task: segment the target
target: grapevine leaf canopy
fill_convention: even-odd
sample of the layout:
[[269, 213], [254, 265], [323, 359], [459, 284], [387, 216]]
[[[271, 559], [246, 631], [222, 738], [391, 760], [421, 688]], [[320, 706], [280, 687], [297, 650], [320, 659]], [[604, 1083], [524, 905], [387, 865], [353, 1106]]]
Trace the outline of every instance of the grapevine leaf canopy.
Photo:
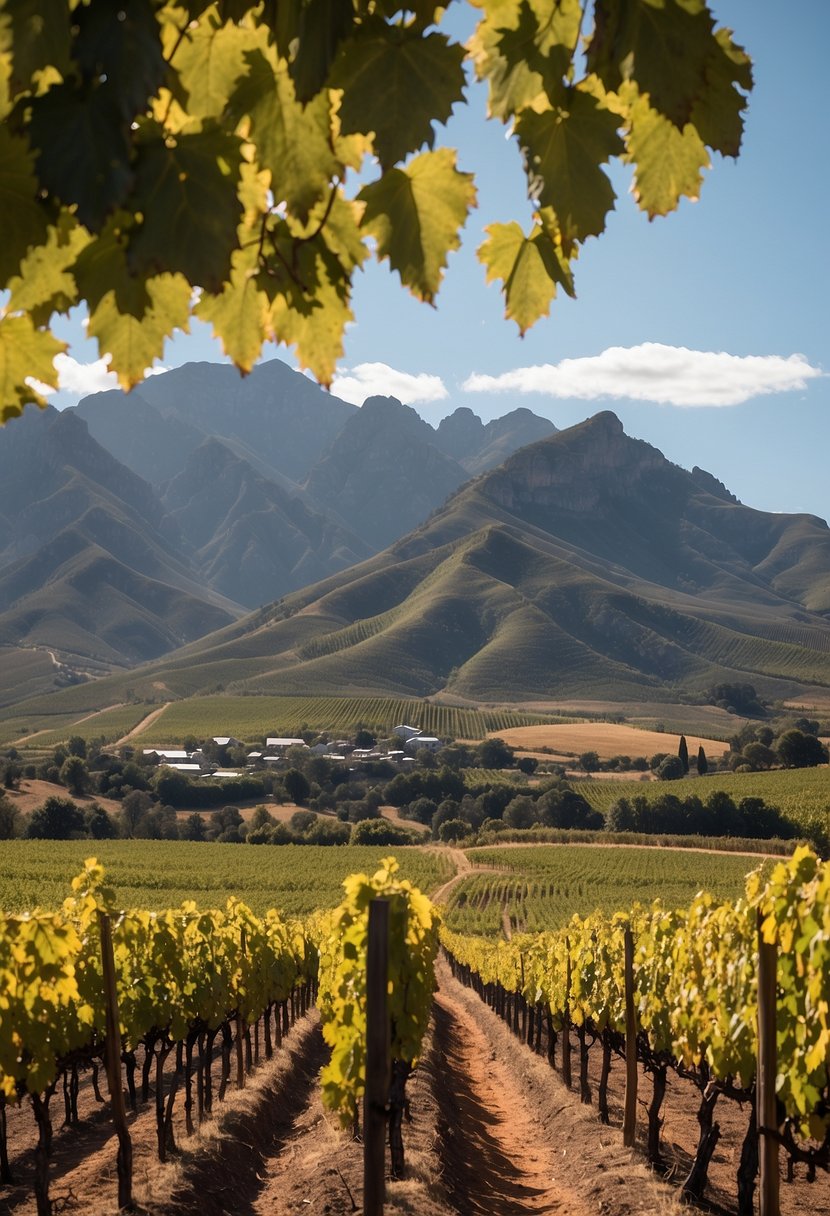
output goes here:
[[[533, 216], [527, 232], [512, 217], [489, 217], [479, 254], [488, 280], [500, 282], [508, 316], [524, 331], [546, 314], [559, 287], [573, 295], [573, 268], [583, 242], [602, 233], [616, 197], [606, 167], [615, 158], [632, 165], [634, 199], [650, 218], [671, 212], [683, 196], [696, 198], [712, 152], [739, 154], [751, 63], [728, 29], [717, 27], [706, 0], [411, 0], [283, 0], [268, 4], [246, 0], [55, 0], [0, 0], [0, 418], [12, 417], [58, 384], [53, 359], [64, 347], [50, 331], [54, 318], [85, 302], [90, 331], [125, 389], [141, 380], [169, 336], [196, 315], [209, 322], [237, 367], [248, 372], [269, 339], [286, 343], [323, 384], [330, 384], [350, 319], [353, 276], [369, 256], [388, 263], [411, 294], [431, 304], [476, 197], [474, 182], [454, 148], [436, 145], [438, 130], [465, 99], [466, 72], [487, 85], [489, 118], [504, 123], [521, 150]], [[441, 23], [450, 5], [475, 7], [478, 21], [467, 44], [457, 42]]]

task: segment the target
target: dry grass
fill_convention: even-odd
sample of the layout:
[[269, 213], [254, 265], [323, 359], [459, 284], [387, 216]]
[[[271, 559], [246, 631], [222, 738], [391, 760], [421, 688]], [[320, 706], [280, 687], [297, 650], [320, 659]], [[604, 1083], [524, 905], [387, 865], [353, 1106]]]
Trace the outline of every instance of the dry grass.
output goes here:
[[50, 797], [70, 799], [83, 809], [87, 809], [91, 804], [96, 803], [100, 805], [111, 814], [117, 814], [121, 809], [120, 802], [98, 794], [79, 796], [72, 794], [65, 787], [38, 779], [22, 779], [18, 790], [2, 790], [22, 814], [27, 814], [39, 807]]
[[[500, 737], [511, 747], [524, 751], [534, 751], [546, 746], [559, 753], [577, 755], [589, 751], [595, 751], [601, 759], [609, 759], [615, 755], [650, 756], [658, 752], [677, 753], [680, 736], [672, 733], [643, 730], [628, 725], [598, 722], [538, 725], [514, 728], [491, 733], [491, 737]], [[690, 757], [694, 757], [701, 744], [708, 756], [720, 756], [728, 750], [728, 744], [722, 741], [690, 735], [685, 735]]]

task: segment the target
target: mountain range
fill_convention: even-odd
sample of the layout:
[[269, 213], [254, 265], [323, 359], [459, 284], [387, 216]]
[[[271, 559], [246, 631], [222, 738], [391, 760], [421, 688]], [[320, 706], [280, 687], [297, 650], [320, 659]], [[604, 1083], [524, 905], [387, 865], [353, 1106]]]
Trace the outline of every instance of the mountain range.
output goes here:
[[[783, 699], [811, 686], [830, 687], [830, 528], [815, 516], [765, 513], [741, 504], [719, 481], [701, 469], [682, 470], [650, 445], [626, 435], [617, 417], [608, 412], [522, 448], [452, 493], [439, 510], [378, 554], [325, 578], [129, 674], [129, 686], [138, 697], [172, 699], [216, 689], [241, 693], [356, 693], [445, 694], [476, 701], [559, 700], [572, 697], [624, 700], [702, 699], [710, 686], [727, 681], [752, 682], [763, 696]], [[125, 676], [89, 690], [91, 702], [111, 705], [124, 695]]]
[[[420, 523], [475, 471], [556, 428], [522, 408], [486, 426], [466, 409], [434, 429], [394, 398], [372, 398], [361, 409], [335, 398], [277, 360], [261, 365], [244, 381], [232, 367], [197, 363], [148, 379], [139, 391], [98, 393], [65, 412], [29, 410], [0, 431], [0, 646], [8, 663], [13, 654], [18, 677], [9, 691], [0, 677], [0, 703], [26, 689], [25, 666], [32, 667], [32, 691], [45, 691], [80, 675], [94, 675], [154, 658], [240, 618], [247, 611], [365, 560]], [[43, 651], [53, 652], [53, 681], [43, 666]]]

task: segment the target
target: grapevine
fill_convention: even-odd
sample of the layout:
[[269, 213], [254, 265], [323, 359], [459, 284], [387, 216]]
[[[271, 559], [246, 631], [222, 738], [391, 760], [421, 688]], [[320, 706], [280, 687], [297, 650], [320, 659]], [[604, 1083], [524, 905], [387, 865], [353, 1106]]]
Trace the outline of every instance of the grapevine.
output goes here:
[[[359, 873], [344, 880], [345, 899], [330, 916], [321, 940], [319, 1001], [324, 1037], [332, 1049], [331, 1059], [320, 1075], [324, 1105], [338, 1112], [343, 1123], [356, 1122], [365, 1087], [366, 1006], [366, 952], [369, 902], [377, 898], [389, 900], [389, 1003], [393, 1089], [390, 1102], [390, 1132], [393, 1145], [404, 1107], [403, 1086], [419, 1055], [429, 1020], [435, 983], [434, 963], [438, 948], [438, 914], [431, 902], [408, 881], [397, 878], [398, 863], [390, 856], [371, 877]], [[393, 1162], [393, 1171], [398, 1174], [403, 1161]]]
[[[580, 1046], [583, 1101], [587, 1101], [586, 1034], [603, 1044], [603, 1084], [607, 1084], [606, 1060], [612, 1048], [620, 1052], [624, 1027], [624, 929], [631, 928], [635, 943], [634, 969], [639, 1059], [653, 1079], [654, 1094], [649, 1111], [649, 1155], [659, 1160], [659, 1115], [668, 1067], [696, 1083], [701, 1093], [701, 1124], [711, 1131], [700, 1140], [710, 1156], [718, 1135], [711, 1114], [719, 1095], [751, 1104], [750, 1132], [754, 1137], [754, 1095], [757, 1052], [757, 937], [759, 916], [765, 940], [778, 942], [778, 1097], [782, 1116], [777, 1134], [793, 1160], [807, 1161], [809, 1178], [817, 1167], [830, 1169], [830, 867], [803, 846], [787, 861], [749, 875], [743, 897], [726, 903], [701, 892], [686, 909], [672, 911], [656, 900], [649, 908], [636, 904], [626, 913], [575, 916], [559, 930], [514, 937], [507, 942], [461, 935], [442, 927], [441, 940], [457, 976], [470, 984], [533, 1045], [540, 1046], [543, 1019], [548, 1023], [548, 1056], [552, 1059], [558, 1031], [565, 1050], [570, 1026], [575, 1029]], [[698, 1195], [705, 1182], [705, 1164], [698, 1161], [686, 1184], [687, 1193]], [[605, 1094], [598, 1096], [602, 1117]]]

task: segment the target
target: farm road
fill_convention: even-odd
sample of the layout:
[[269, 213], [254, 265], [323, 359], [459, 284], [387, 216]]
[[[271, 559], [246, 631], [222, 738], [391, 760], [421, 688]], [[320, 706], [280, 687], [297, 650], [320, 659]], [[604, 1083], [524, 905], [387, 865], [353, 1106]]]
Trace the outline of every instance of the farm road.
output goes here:
[[508, 1071], [492, 1052], [481, 1028], [449, 990], [437, 994], [433, 1011], [435, 1048], [439, 1056], [440, 1087], [436, 1095], [440, 1112], [437, 1145], [442, 1162], [444, 1183], [454, 1210], [472, 1216], [567, 1213], [571, 1216], [587, 1216], [588, 1208], [561, 1188], [562, 1160], [537, 1127]]
[[128, 732], [113, 745], [117, 747], [127, 743], [136, 737], [157, 720], [172, 703], [165, 703], [148, 714]]

